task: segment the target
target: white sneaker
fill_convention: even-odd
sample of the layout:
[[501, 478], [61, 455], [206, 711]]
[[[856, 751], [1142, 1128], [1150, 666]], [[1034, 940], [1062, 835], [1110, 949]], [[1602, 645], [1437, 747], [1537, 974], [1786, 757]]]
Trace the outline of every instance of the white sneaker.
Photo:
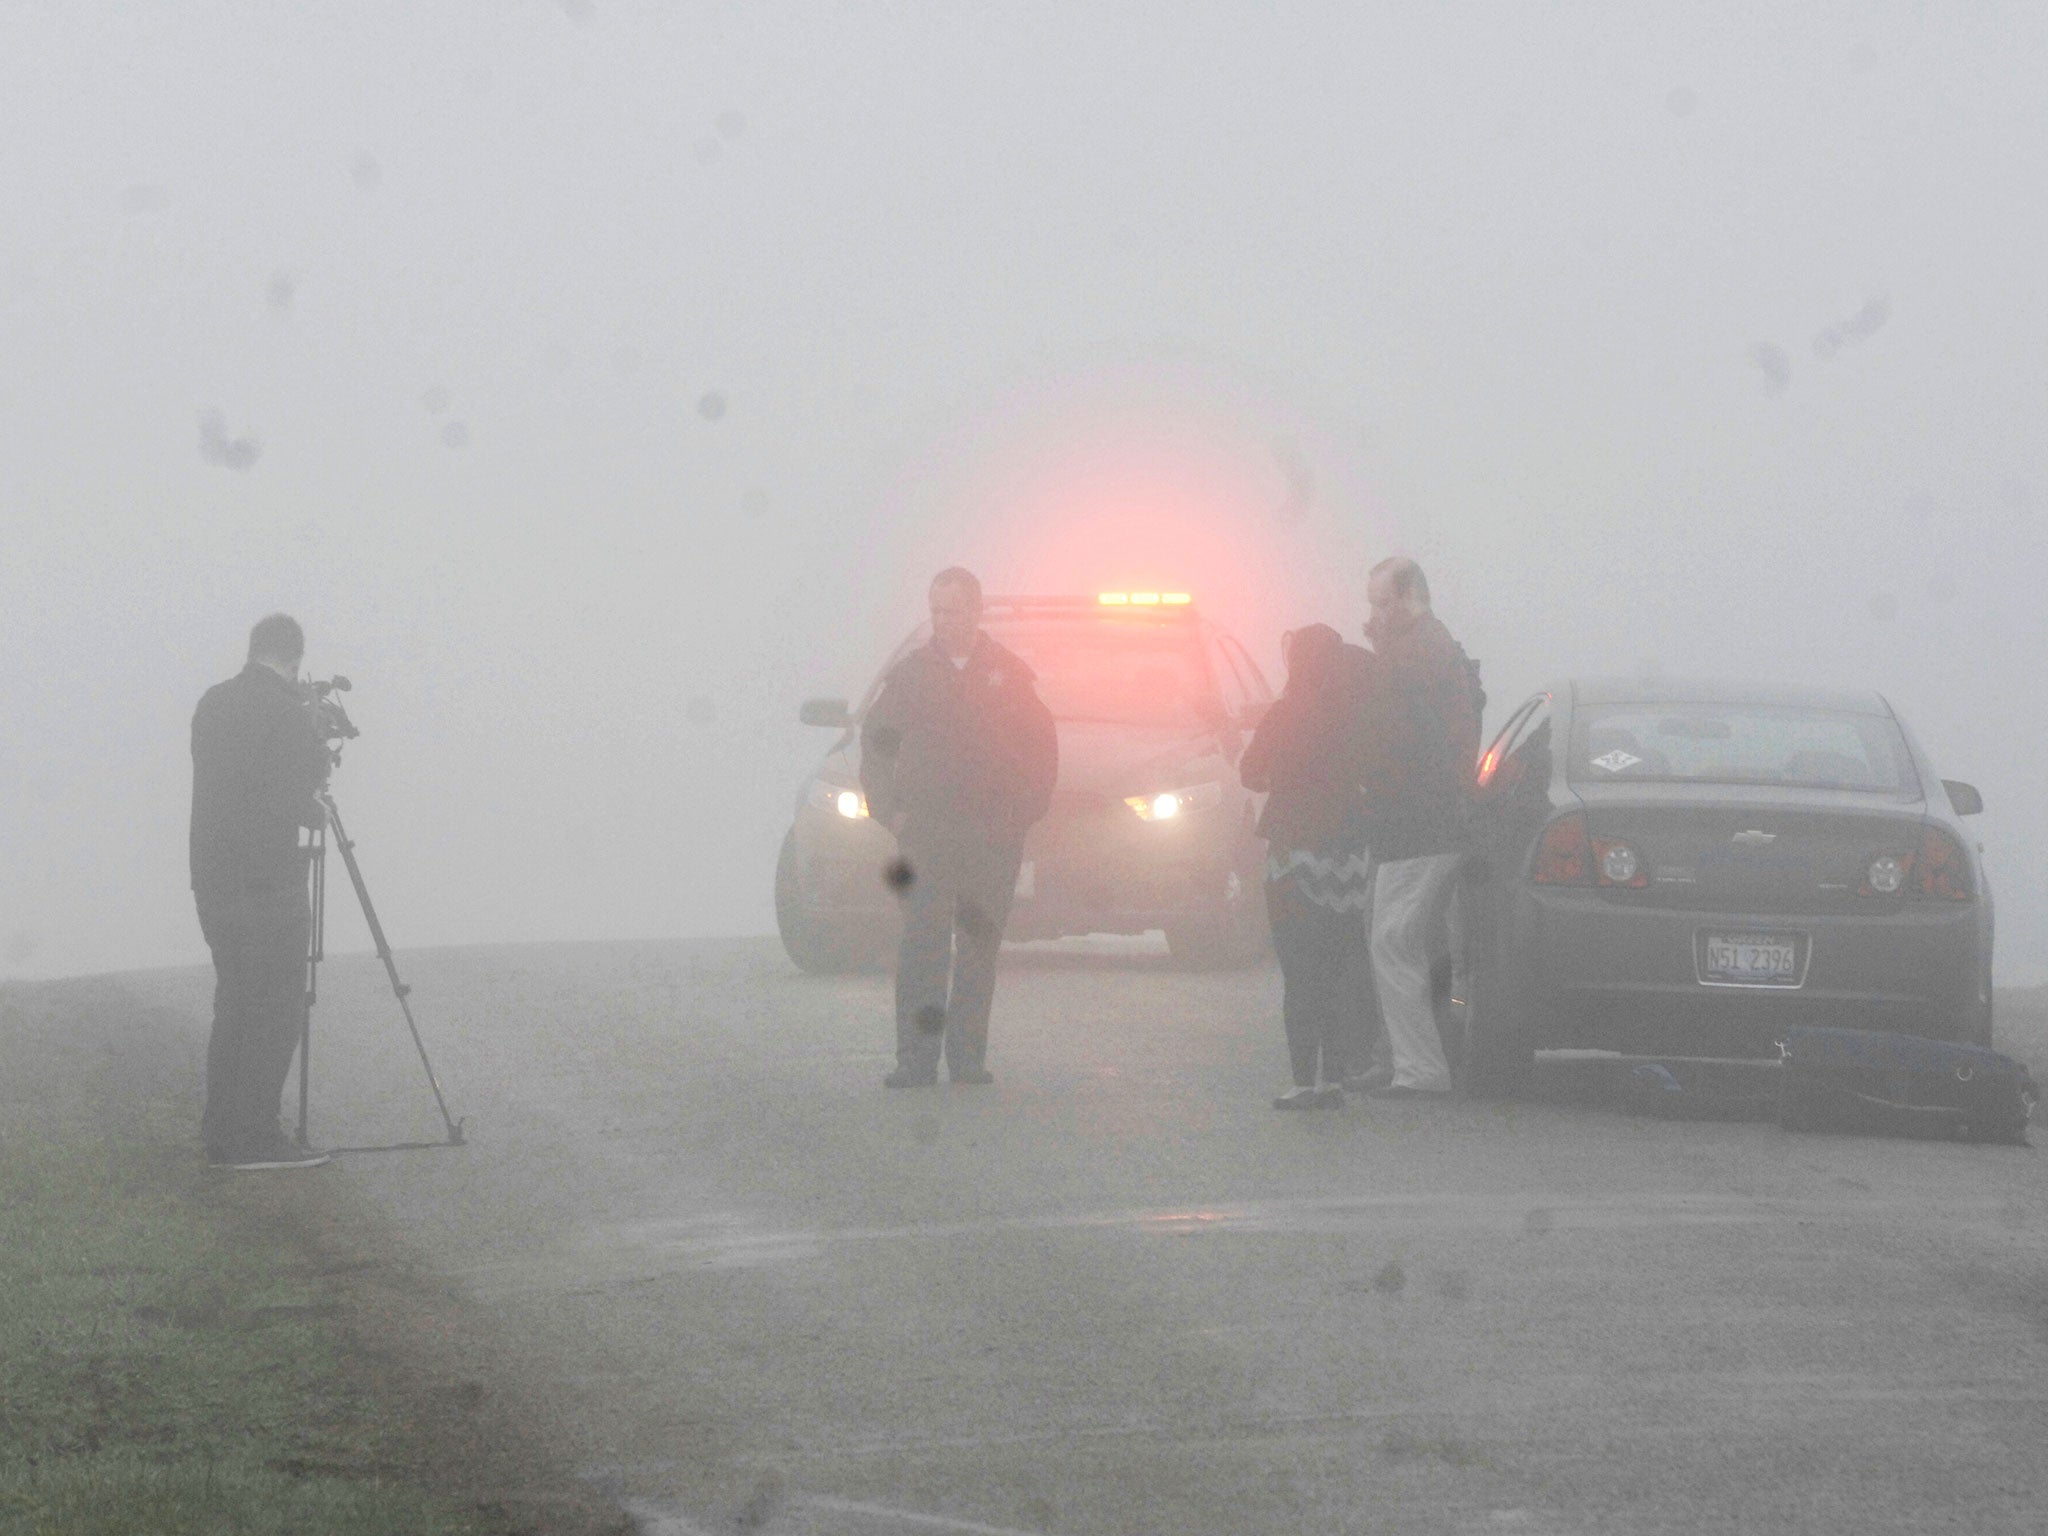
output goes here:
[[281, 1135], [254, 1152], [215, 1165], [238, 1171], [268, 1171], [319, 1167], [332, 1161], [329, 1153], [302, 1146]]

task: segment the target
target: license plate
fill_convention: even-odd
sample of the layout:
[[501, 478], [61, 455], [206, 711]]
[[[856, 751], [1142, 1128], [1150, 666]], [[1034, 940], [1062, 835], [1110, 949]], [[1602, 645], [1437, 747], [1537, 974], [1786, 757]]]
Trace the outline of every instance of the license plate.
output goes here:
[[1016, 899], [1030, 900], [1035, 894], [1035, 871], [1033, 862], [1025, 861], [1020, 864], [1015, 884], [1014, 895]]
[[1799, 948], [1797, 936], [1789, 934], [1707, 934], [1703, 935], [1701, 972], [1703, 981], [1745, 985], [1797, 985], [1799, 972]]

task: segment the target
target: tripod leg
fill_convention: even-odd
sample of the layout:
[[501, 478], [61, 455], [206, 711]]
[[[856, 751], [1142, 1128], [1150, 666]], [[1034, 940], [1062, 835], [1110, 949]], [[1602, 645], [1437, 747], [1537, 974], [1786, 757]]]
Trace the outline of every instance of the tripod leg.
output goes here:
[[399, 976], [392, 953], [376, 913], [354, 852], [354, 844], [347, 836], [332, 795], [323, 793], [320, 798], [326, 809], [335, 844], [339, 850], [371, 935], [376, 952], [388, 976], [446, 1128], [450, 1145], [460, 1145], [464, 1142], [463, 1123], [450, 1116], [443, 1094], [407, 1000], [411, 989]]
[[308, 1147], [310, 1030], [313, 1008], [317, 998], [317, 968], [324, 956], [324, 832], [315, 831], [311, 839], [308, 864], [310, 923], [299, 1049], [299, 1100], [296, 1139], [299, 1146]]

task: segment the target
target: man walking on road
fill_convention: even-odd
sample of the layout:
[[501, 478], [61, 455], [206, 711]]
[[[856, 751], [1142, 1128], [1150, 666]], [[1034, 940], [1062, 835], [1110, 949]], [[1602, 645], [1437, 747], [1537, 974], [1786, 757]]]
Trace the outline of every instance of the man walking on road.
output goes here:
[[1394, 558], [1373, 567], [1367, 588], [1372, 612], [1367, 627], [1380, 661], [1380, 684], [1370, 716], [1370, 738], [1378, 771], [1371, 785], [1371, 834], [1376, 868], [1370, 953], [1393, 1067], [1392, 1083], [1377, 1092], [1394, 1097], [1446, 1094], [1452, 1086], [1435, 1019], [1430, 975], [1437, 933], [1452, 894], [1464, 843], [1484, 699], [1474, 664], [1432, 611], [1427, 579], [1413, 559]]
[[892, 668], [861, 727], [861, 780], [871, 814], [895, 833], [901, 856], [890, 873], [901, 894], [904, 920], [896, 982], [897, 1067], [884, 1080], [890, 1088], [935, 1084], [941, 1055], [955, 1084], [990, 1084], [985, 1057], [997, 958], [1017, 879], [1025, 833], [1047, 810], [1057, 773], [1058, 748], [1053, 719], [1036, 692], [1028, 665], [981, 631], [982, 591], [976, 576], [957, 566], [935, 576], [929, 591], [932, 638]]
[[310, 921], [306, 861], [299, 845], [299, 828], [324, 826], [324, 810], [315, 798], [329, 767], [326, 752], [295, 684], [305, 640], [295, 620], [277, 613], [260, 621], [251, 632], [248, 662], [238, 675], [206, 691], [192, 720], [193, 791], [190, 830], [191, 881], [201, 926], [218, 974], [202, 1126], [208, 1161], [219, 1168], [270, 1169], [318, 1166], [329, 1158], [293, 1144], [279, 1125], [280, 1096], [304, 1025]]

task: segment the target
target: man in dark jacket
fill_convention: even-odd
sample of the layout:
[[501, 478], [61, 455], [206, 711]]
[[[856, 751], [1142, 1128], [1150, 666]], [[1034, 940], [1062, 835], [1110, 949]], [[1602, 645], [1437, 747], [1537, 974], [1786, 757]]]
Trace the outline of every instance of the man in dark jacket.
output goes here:
[[310, 918], [305, 857], [299, 847], [300, 828], [324, 826], [324, 811], [315, 797], [324, 782], [329, 760], [295, 681], [305, 642], [296, 621], [281, 613], [262, 620], [252, 629], [248, 662], [239, 675], [206, 691], [192, 721], [193, 793], [190, 832], [191, 881], [202, 931], [212, 953], [217, 980], [202, 1129], [209, 1161], [218, 1166], [259, 1169], [317, 1166], [328, 1158], [293, 1144], [278, 1125], [279, 1100], [303, 1027]]
[[1051, 715], [1035, 692], [1033, 672], [1020, 659], [980, 631], [982, 588], [971, 572], [953, 567], [934, 577], [929, 593], [933, 638], [896, 664], [861, 726], [861, 780], [871, 814], [895, 833], [901, 857], [893, 872], [903, 899], [904, 921], [896, 983], [897, 1067], [884, 1080], [890, 1088], [935, 1084], [941, 1054], [955, 1083], [986, 1084], [993, 1080], [984, 1063], [997, 956], [1015, 889], [1025, 834], [1047, 809], [1057, 774], [1057, 740]]
[[1478, 685], [1477, 668], [1432, 611], [1427, 581], [1415, 561], [1396, 557], [1373, 567], [1367, 587], [1373, 613], [1367, 627], [1379, 660], [1379, 686], [1367, 717], [1373, 767], [1368, 775], [1369, 827], [1376, 866], [1371, 953], [1393, 1070], [1388, 1096], [1448, 1093], [1452, 1082], [1435, 1023], [1430, 968], [1464, 848], [1484, 697]]

